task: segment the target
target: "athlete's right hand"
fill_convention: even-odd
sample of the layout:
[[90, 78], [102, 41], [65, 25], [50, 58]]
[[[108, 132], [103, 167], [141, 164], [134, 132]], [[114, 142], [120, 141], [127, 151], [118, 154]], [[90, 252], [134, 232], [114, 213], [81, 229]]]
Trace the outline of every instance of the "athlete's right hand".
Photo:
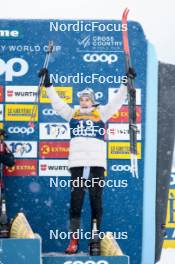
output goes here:
[[41, 68], [39, 72], [38, 71], [38, 76], [39, 78], [45, 75], [48, 75], [48, 70], [45, 68]]
[[46, 88], [52, 86], [52, 82], [51, 84], [50, 79], [48, 71], [46, 68], [41, 68], [38, 74], [39, 79], [40, 78], [43, 78], [43, 84]]

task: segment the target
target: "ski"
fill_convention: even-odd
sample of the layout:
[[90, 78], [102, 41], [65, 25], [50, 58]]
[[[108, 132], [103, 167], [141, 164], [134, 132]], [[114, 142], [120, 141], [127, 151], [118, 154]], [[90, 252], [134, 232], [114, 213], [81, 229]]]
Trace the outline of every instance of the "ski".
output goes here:
[[[127, 88], [128, 92], [128, 100], [129, 120], [129, 126], [130, 142], [130, 146], [131, 166], [131, 170], [132, 176], [138, 178], [138, 171], [137, 150], [137, 135], [136, 114], [136, 88], [135, 90], [133, 79], [128, 76]], [[126, 72], [128, 72], [130, 67], [131, 68], [132, 68], [130, 52], [129, 43], [128, 32], [128, 28], [127, 17], [129, 12], [129, 8], [126, 8], [123, 13], [122, 19], [122, 28], [124, 28], [123, 26], [127, 24], [127, 30], [122, 32], [123, 45], [125, 60], [125, 64]]]

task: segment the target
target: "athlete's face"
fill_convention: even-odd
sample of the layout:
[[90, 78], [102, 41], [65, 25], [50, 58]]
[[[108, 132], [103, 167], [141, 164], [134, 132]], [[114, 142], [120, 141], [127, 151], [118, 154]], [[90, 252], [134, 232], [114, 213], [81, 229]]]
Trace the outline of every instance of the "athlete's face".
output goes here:
[[80, 107], [85, 108], [89, 108], [93, 106], [91, 105], [93, 105], [91, 100], [88, 96], [84, 96], [80, 98]]

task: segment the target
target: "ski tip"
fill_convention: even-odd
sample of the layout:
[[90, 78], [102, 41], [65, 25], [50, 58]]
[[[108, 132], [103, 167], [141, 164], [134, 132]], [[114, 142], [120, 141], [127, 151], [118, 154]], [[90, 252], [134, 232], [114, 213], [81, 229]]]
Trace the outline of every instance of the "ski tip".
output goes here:
[[128, 12], [129, 14], [129, 9], [127, 8], [126, 7], [123, 13], [123, 19], [126, 19], [127, 21]]

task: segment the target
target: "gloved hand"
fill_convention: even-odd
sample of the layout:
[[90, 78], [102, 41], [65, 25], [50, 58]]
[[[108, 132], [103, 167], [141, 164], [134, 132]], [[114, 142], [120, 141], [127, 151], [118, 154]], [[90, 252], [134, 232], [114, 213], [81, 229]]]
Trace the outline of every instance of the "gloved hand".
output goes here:
[[128, 70], [128, 73], [127, 71], [126, 76], [132, 79], [136, 79], [135, 78], [137, 75], [133, 67], [132, 69], [131, 66]]
[[43, 84], [46, 88], [52, 86], [52, 82], [51, 84], [48, 71], [46, 68], [41, 68], [38, 74], [38, 76], [39, 78], [44, 77], [44, 81]]

